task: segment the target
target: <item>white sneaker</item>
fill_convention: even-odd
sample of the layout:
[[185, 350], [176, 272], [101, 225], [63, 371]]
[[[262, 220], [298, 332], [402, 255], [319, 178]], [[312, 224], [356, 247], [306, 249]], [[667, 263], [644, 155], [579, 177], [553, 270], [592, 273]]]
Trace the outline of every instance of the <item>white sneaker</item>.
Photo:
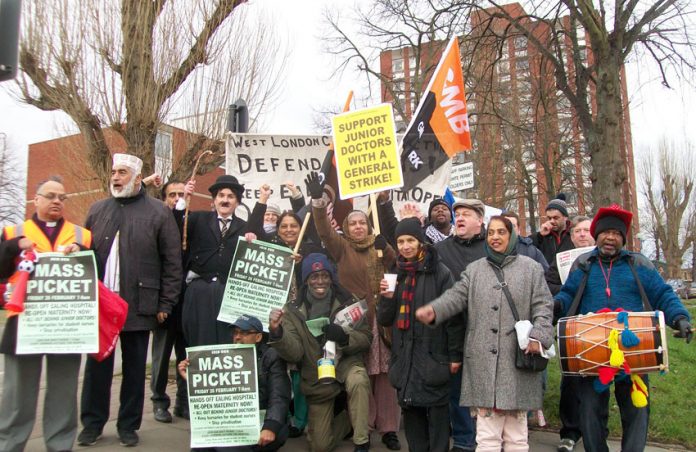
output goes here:
[[569, 438], [563, 438], [560, 442], [557, 449], [558, 452], [572, 452], [574, 449], [576, 442], [573, 440]]

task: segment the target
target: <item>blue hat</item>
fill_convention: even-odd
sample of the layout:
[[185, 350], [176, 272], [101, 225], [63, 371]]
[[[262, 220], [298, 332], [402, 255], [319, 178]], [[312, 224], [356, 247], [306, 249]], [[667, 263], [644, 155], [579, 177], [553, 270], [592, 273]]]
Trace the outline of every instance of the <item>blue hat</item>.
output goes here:
[[303, 283], [305, 283], [310, 274], [324, 270], [328, 271], [331, 277], [332, 282], [336, 282], [336, 277], [334, 265], [329, 260], [326, 255], [319, 253], [311, 253], [304, 258], [302, 262], [302, 277]]
[[261, 333], [263, 332], [263, 326], [260, 320], [254, 316], [242, 315], [233, 323], [229, 326], [238, 328], [243, 331], [255, 331]]

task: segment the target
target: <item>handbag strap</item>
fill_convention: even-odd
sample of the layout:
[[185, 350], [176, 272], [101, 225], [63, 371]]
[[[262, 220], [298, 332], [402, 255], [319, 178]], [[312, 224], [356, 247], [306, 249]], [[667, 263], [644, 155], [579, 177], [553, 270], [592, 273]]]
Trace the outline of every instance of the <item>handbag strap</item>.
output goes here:
[[589, 276], [589, 270], [582, 269], [584, 275], [579, 286], [572, 303], [570, 308], [565, 316], [574, 316], [577, 314], [578, 308], [586, 286]]
[[519, 315], [517, 310], [512, 300], [512, 297], [509, 291], [507, 283], [504, 280], [501, 269], [496, 266], [492, 264], [491, 265], [496, 275], [504, 294], [507, 300], [513, 315], [515, 322], [519, 322]]

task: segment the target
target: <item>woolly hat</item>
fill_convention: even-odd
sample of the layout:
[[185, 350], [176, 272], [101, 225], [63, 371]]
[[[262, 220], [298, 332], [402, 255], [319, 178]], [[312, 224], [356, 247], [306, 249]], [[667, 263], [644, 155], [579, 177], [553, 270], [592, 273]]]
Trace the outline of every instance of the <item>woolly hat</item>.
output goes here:
[[545, 211], [553, 209], [557, 210], [565, 217], [569, 216], [565, 199], [566, 199], [565, 194], [561, 193], [556, 195], [556, 198], [552, 199], [547, 205]]
[[277, 215], [278, 217], [281, 213], [280, 209], [278, 205], [273, 203], [269, 203], [267, 204], [266, 213], [271, 213]]
[[441, 205], [446, 206], [452, 217], [452, 213], [449, 204], [442, 198], [437, 198], [439, 199], [435, 199], [429, 204], [428, 215], [427, 217], [429, 221], [430, 220], [432, 211], [436, 206]]
[[324, 270], [328, 271], [333, 283], [337, 282], [334, 265], [329, 260], [326, 255], [319, 253], [311, 253], [302, 260], [302, 279], [305, 284], [310, 274]]
[[113, 156], [113, 166], [125, 166], [132, 170], [135, 175], [141, 174], [143, 163], [141, 159], [133, 155], [121, 153], [114, 153]]
[[463, 199], [465, 200], [460, 200], [454, 203], [452, 207], [452, 212], [456, 211], [458, 208], [463, 207], [473, 210], [480, 216], [478, 217], [484, 217], [485, 213], [485, 206], [483, 202], [477, 199]]
[[593, 219], [590, 228], [590, 233], [596, 241], [599, 234], [607, 230], [612, 229], [619, 231], [622, 235], [624, 244], [626, 243], [626, 237], [628, 230], [630, 227], [633, 215], [632, 212], [623, 209], [617, 204], [613, 204], [608, 207], [601, 207]]
[[424, 243], [425, 241], [425, 237], [420, 222], [417, 218], [406, 218], [398, 223], [395, 230], [395, 240], [404, 235], [408, 235], [416, 238], [419, 242]]
[[222, 189], [227, 188], [234, 192], [237, 198], [237, 201], [241, 203], [242, 197], [243, 197], [244, 187], [243, 185], [239, 184], [237, 178], [231, 175], [220, 175], [216, 180], [214, 184], [209, 187], [209, 191], [213, 197], [217, 196], [218, 191]]

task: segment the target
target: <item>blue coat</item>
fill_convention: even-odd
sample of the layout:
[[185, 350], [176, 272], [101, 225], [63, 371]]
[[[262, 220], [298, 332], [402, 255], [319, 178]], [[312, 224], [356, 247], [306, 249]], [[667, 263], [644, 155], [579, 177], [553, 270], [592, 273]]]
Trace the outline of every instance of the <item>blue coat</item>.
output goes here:
[[[620, 308], [629, 311], [644, 311], [640, 293], [629, 265], [629, 260], [633, 261], [634, 268], [642, 284], [652, 309], [663, 311], [668, 325], [674, 327], [676, 320], [682, 317], [690, 318], [689, 314], [671, 288], [662, 278], [649, 260], [643, 254], [622, 250], [613, 264], [609, 278], [610, 298], [606, 292], [607, 283], [599, 263], [598, 248], [578, 257], [571, 268], [568, 279], [554, 299], [561, 303], [562, 314], [566, 316], [586, 271], [589, 272], [588, 281], [581, 299], [577, 314], [584, 314], [606, 308], [613, 310]], [[609, 265], [604, 263], [604, 273], [608, 273]]]

